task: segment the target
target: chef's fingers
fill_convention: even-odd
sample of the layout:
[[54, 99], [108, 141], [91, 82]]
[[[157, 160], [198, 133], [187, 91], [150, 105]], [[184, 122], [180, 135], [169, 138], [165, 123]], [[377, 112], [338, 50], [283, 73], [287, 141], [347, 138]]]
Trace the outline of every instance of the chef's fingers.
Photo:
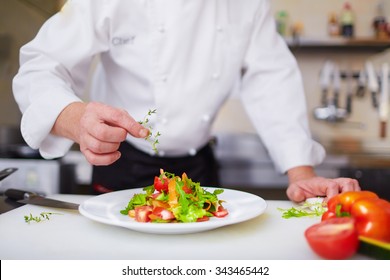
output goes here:
[[123, 138], [122, 140], [113, 142], [102, 141], [88, 134], [83, 137], [83, 140], [81, 144], [84, 148], [89, 150], [94, 153], [99, 154], [105, 154], [114, 152], [118, 150], [121, 142], [125, 139]]
[[96, 166], [103, 166], [112, 164], [120, 158], [121, 154], [119, 151], [111, 152], [113, 153], [99, 154], [95, 153], [90, 150], [86, 149], [81, 150], [82, 152], [89, 163]]
[[339, 184], [331, 179], [327, 179], [322, 177], [314, 177], [308, 179], [297, 181], [289, 185], [287, 191], [287, 195], [289, 199], [295, 202], [302, 202], [308, 198], [320, 196], [325, 196], [329, 197], [333, 196], [339, 192]]
[[112, 107], [101, 103], [92, 102], [87, 105], [87, 112], [90, 107], [94, 107], [91, 110], [98, 114], [99, 119], [103, 122], [109, 125], [114, 126], [120, 127], [126, 130], [130, 134], [135, 137], [142, 138], [146, 138], [149, 134], [149, 130], [136, 121], [124, 110]]
[[343, 178], [329, 179], [321, 177], [314, 177], [312, 178], [295, 182], [290, 185], [289, 186], [286, 193], [289, 199], [295, 202], [301, 202], [311, 197], [320, 196], [326, 196], [328, 199], [342, 192], [351, 191], [359, 191], [360, 187], [358, 181], [354, 179], [348, 178]]
[[333, 180], [338, 183], [340, 191], [340, 192], [355, 191], [360, 191], [361, 189], [359, 183], [356, 179], [348, 178], [337, 178]]
[[[119, 143], [124, 141], [125, 140], [128, 133], [125, 129], [121, 127], [113, 126], [109, 124], [99, 122], [94, 125], [90, 125], [87, 129], [88, 132], [86, 136], [83, 137], [87, 138], [83, 140], [88, 141], [93, 141], [88, 136], [92, 138], [96, 139], [96, 141], [104, 142]], [[92, 142], [91, 145], [93, 145]], [[90, 140], [85, 140], [88, 139]]]
[[298, 186], [294, 184], [295, 185], [290, 185], [287, 189], [286, 193], [288, 198], [292, 201], [297, 202], [301, 202], [305, 200], [306, 199], [306, 195], [303, 189], [299, 188]]

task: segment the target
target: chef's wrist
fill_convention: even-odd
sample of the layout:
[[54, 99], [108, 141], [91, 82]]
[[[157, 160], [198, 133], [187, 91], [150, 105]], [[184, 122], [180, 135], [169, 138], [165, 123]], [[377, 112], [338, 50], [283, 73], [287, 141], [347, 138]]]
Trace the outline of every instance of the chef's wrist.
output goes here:
[[287, 173], [289, 181], [290, 184], [295, 182], [312, 178], [317, 176], [312, 166], [297, 166], [299, 167], [295, 167], [288, 170]]
[[80, 126], [80, 120], [85, 110], [86, 104], [82, 102], [73, 102], [65, 107], [61, 112], [57, 118], [55, 123], [52, 128], [51, 133], [55, 135], [67, 138], [79, 144]]

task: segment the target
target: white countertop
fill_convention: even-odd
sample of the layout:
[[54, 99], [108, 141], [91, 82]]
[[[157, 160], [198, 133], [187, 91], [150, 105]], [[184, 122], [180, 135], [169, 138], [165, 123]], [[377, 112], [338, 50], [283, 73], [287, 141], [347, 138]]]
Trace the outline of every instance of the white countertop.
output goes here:
[[[205, 232], [177, 235], [162, 235], [142, 233], [119, 227], [99, 223], [88, 219], [74, 210], [64, 210], [30, 205], [26, 205], [0, 215], [0, 259], [4, 260], [21, 259], [49, 259], [74, 260], [89, 259], [93, 260], [106, 259], [119, 260], [140, 259], [165, 259], [200, 260], [204, 259], [233, 260], [255, 260], [259, 259], [276, 260], [294, 260], [319, 259], [309, 247], [304, 237], [304, 230], [321, 219], [319, 218], [301, 218], [283, 219], [280, 212], [277, 208], [288, 208], [294, 205], [289, 201], [273, 201], [267, 200], [267, 209], [265, 213], [251, 220]], [[36, 216], [42, 212], [55, 212], [63, 215], [53, 215], [48, 221], [27, 224], [24, 220], [24, 216], [32, 214]], [[52, 198], [71, 202], [80, 203], [91, 196], [73, 195], [53, 195]], [[357, 254], [352, 259], [368, 259], [364, 256]]]

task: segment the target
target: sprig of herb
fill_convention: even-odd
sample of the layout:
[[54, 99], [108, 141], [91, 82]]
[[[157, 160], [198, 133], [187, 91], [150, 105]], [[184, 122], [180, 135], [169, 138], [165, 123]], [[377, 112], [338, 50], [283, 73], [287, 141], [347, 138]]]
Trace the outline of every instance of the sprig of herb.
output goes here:
[[47, 212], [43, 212], [38, 216], [34, 216], [30, 213], [29, 217], [28, 215], [24, 216], [25, 222], [30, 224], [30, 223], [34, 221], [38, 223], [46, 220], [50, 220], [50, 216], [53, 215], [62, 215], [59, 213]]
[[282, 218], [283, 218], [287, 219], [297, 217], [295, 218], [304, 217], [317, 217], [322, 215], [327, 209], [323, 204], [323, 203], [319, 201], [312, 203], [306, 202], [298, 206], [289, 208], [290, 209], [276, 208], [284, 213], [282, 213]]
[[160, 132], [153, 133], [153, 129], [151, 125], [149, 123], [149, 117], [156, 113], [156, 109], [152, 109], [154, 110], [149, 110], [147, 114], [142, 121], [139, 121], [139, 123], [149, 129], [150, 131], [149, 135], [144, 139], [148, 141], [152, 144], [152, 148], [153, 150], [157, 155], [158, 151], [157, 146], [159, 143], [158, 137], [162, 135], [161, 134]]

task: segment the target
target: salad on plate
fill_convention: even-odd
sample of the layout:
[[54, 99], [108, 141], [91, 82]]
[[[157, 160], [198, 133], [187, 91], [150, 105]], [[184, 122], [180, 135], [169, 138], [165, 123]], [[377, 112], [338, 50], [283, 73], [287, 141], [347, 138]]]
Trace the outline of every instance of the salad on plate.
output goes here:
[[134, 194], [125, 208], [120, 211], [121, 214], [129, 216], [139, 222], [145, 223], [149, 222], [158, 223], [187, 223], [208, 221], [210, 217], [215, 217], [222, 218], [228, 215], [228, 210], [222, 206], [225, 201], [219, 199], [218, 195], [223, 193], [224, 189], [214, 189], [211, 193], [207, 188], [201, 187], [199, 182], [194, 182], [184, 173], [180, 176], [165, 171], [161, 169], [159, 176], [155, 176], [153, 184], [144, 188], [144, 193], [140, 193]]

